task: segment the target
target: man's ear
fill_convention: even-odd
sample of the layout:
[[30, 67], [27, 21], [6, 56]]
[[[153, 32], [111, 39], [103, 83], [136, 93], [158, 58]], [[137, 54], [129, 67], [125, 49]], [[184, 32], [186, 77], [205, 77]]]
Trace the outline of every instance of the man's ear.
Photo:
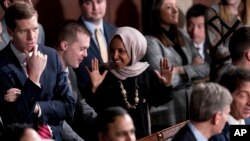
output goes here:
[[7, 27], [7, 31], [10, 36], [13, 37], [14, 33], [15, 32], [11, 29]]
[[60, 50], [65, 51], [66, 51], [68, 47], [68, 43], [65, 41], [61, 41], [60, 44]]
[[216, 112], [212, 117], [211, 121], [213, 125], [215, 125], [219, 124], [220, 120], [221, 120], [222, 112]]
[[246, 60], [247, 59], [250, 63], [250, 49], [248, 49], [245, 53]]

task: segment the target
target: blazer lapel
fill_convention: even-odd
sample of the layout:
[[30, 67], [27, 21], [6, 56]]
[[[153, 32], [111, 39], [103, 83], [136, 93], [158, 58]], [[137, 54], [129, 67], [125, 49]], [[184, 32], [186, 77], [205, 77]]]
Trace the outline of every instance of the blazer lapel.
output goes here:
[[91, 51], [92, 55], [93, 56], [97, 57], [98, 60], [102, 60], [99, 50], [99, 49], [95, 42], [93, 38], [91, 38], [90, 44], [90, 48], [88, 49], [90, 53]]
[[8, 44], [5, 48], [4, 50], [6, 50], [6, 54], [9, 54], [5, 56], [7, 57], [6, 58], [7, 66], [9, 69], [13, 70], [15, 74], [20, 81], [22, 85], [24, 85], [27, 79], [27, 77], [21, 65], [11, 49], [10, 44]]
[[103, 22], [104, 33], [108, 46], [110, 42], [113, 34], [113, 30], [112, 32], [111, 30], [105, 22]]

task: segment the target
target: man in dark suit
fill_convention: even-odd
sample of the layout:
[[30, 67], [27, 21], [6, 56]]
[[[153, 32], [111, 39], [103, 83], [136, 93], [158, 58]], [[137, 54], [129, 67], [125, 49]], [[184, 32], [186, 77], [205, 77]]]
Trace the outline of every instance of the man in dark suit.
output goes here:
[[231, 70], [225, 73], [222, 77], [219, 83], [230, 91], [233, 98], [233, 101], [231, 105], [231, 109], [229, 117], [225, 126], [222, 133], [211, 138], [211, 141], [230, 141], [230, 135], [229, 130], [230, 130], [229, 126], [232, 125], [250, 125], [250, 118], [249, 120], [250, 114], [250, 71], [245, 69], [237, 68], [238, 69]]
[[[75, 101], [70, 90], [67, 82], [66, 75], [63, 69], [56, 51], [51, 48], [40, 45], [37, 45], [38, 31], [38, 18], [37, 11], [29, 4], [22, 2], [16, 2], [7, 9], [5, 15], [6, 24], [10, 35], [12, 39], [8, 45], [0, 52], [0, 112], [4, 126], [14, 123], [33, 123], [35, 128], [37, 128], [38, 132], [42, 137], [51, 138], [51, 136], [58, 141], [62, 140], [59, 126], [61, 121], [72, 117], [73, 110], [75, 106]], [[14, 88], [21, 90], [9, 94], [7, 90]], [[43, 132], [47, 132], [46, 137], [41, 135]]]
[[187, 31], [189, 35], [192, 40], [195, 47], [198, 51], [203, 59], [209, 64], [210, 64], [211, 60], [209, 52], [210, 43], [206, 37], [205, 18], [205, 13], [207, 9], [208, 8], [204, 5], [200, 4], [196, 4], [194, 5], [188, 9], [186, 16], [186, 25]]
[[86, 102], [82, 97], [78, 89], [77, 85], [77, 81], [75, 73], [72, 68], [77, 68], [82, 61], [84, 61], [87, 56], [87, 50], [89, 49], [90, 41], [90, 36], [91, 34], [85, 26], [80, 23], [76, 21], [66, 21], [61, 27], [59, 31], [58, 36], [56, 47], [58, 53], [61, 61], [63, 65], [63, 70], [69, 74], [68, 77], [73, 94], [77, 102], [76, 107], [74, 113], [73, 120], [67, 121], [68, 122], [63, 122], [61, 127], [62, 129], [62, 135], [64, 140], [69, 141], [82, 141], [81, 137], [85, 140], [93, 140], [93, 136], [94, 136], [92, 132], [94, 119], [97, 115], [93, 108], [89, 106]]
[[192, 91], [192, 93], [190, 99], [190, 120], [184, 127], [179, 130], [173, 139], [173, 141], [206, 141], [213, 135], [221, 133], [222, 130], [227, 120], [227, 118], [229, 114], [230, 109], [230, 105], [232, 101], [232, 97], [229, 91], [225, 88], [215, 83], [200, 83], [196, 85], [195, 85]]
[[104, 46], [106, 46], [104, 48], [106, 52], [104, 53], [108, 54], [108, 46], [112, 36], [115, 31], [116, 28], [114, 26], [103, 21], [103, 18], [106, 12], [106, 0], [79, 0], [79, 2], [81, 9], [81, 16], [78, 20], [78, 21], [86, 26], [91, 33], [92, 34], [90, 42], [90, 46], [88, 50], [88, 55], [82, 63], [81, 63], [79, 68], [75, 70], [77, 76], [79, 88], [82, 94], [84, 88], [86, 84], [89, 80], [89, 77], [87, 71], [85, 70], [85, 66], [91, 67], [91, 60], [96, 57], [101, 64], [106, 63], [108, 63], [108, 56], [104, 58], [102, 55], [101, 50], [100, 43], [99, 43], [97, 38], [96, 37], [96, 30], [98, 27], [101, 31]]

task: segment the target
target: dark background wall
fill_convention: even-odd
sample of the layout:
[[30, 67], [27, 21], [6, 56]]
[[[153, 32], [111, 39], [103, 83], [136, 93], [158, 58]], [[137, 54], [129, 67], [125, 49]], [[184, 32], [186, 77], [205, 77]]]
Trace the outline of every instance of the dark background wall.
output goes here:
[[[38, 11], [39, 15], [39, 22], [43, 25], [46, 35], [46, 44], [50, 46], [52, 45], [55, 39], [56, 28], [58, 27], [63, 20], [68, 19], [78, 19], [80, 15], [79, 5], [78, 4], [78, 0], [31, 0]], [[105, 21], [107, 21], [117, 26], [131, 26], [143, 31], [143, 29], [147, 27], [147, 16], [149, 9], [152, 0], [107, 0], [107, 12], [105, 17]], [[193, 0], [193, 3], [200, 3], [210, 6], [215, 0]]]

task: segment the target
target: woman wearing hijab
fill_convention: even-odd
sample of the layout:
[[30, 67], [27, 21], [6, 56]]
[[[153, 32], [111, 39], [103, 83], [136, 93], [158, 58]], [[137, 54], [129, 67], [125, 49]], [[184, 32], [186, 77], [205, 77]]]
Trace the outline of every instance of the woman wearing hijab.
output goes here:
[[171, 88], [172, 68], [168, 66], [168, 61], [165, 57], [159, 62], [161, 65], [161, 70], [156, 72], [151, 71], [147, 62], [142, 62], [141, 60], [144, 56], [146, 52], [147, 48], [147, 43], [145, 37], [137, 30], [133, 28], [129, 27], [120, 27], [116, 32], [113, 37], [110, 44], [109, 51], [113, 66], [113, 68], [108, 71], [107, 70], [101, 75], [98, 68], [99, 68], [97, 59], [92, 60], [92, 69], [86, 68], [89, 74], [91, 79], [91, 85], [90, 83], [86, 92], [86, 99], [89, 104], [93, 106], [95, 110], [99, 113], [108, 107], [116, 106], [120, 106], [126, 108], [133, 119], [136, 129], [136, 135], [137, 139], [147, 136], [150, 132], [150, 121], [148, 109], [149, 104], [157, 106], [161, 104], [165, 103], [171, 100], [170, 93]]

